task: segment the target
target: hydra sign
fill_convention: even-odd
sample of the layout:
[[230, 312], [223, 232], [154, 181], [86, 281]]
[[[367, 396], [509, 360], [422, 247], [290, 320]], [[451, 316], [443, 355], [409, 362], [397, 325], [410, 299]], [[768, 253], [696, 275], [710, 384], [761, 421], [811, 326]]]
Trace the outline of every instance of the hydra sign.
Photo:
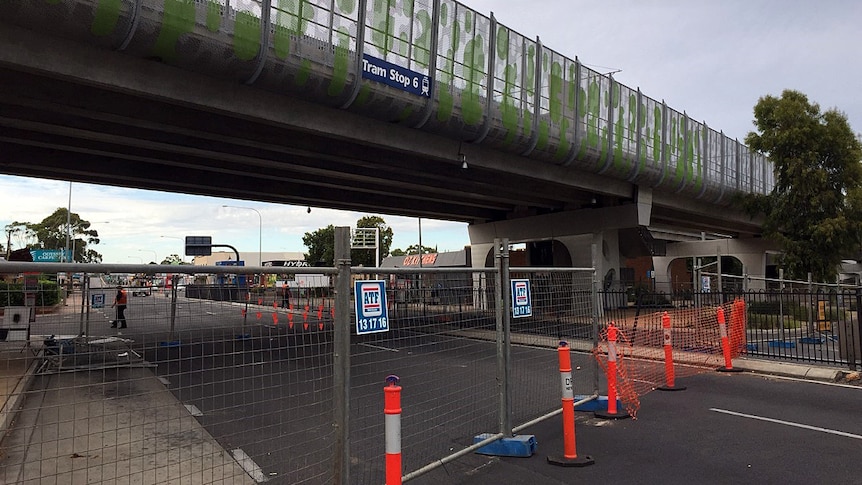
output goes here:
[[364, 53], [362, 63], [362, 78], [383, 83], [401, 90], [420, 96], [431, 97], [431, 80], [428, 76], [368, 55]]

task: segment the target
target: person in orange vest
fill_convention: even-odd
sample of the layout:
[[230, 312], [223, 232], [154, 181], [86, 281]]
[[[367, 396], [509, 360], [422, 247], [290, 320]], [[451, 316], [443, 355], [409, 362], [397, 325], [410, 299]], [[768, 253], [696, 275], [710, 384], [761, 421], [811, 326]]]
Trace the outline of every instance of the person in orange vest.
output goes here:
[[127, 294], [122, 286], [117, 286], [117, 293], [112, 307], [117, 307], [117, 313], [116, 320], [112, 321], [111, 328], [117, 328], [118, 323], [120, 324], [120, 328], [127, 328], [127, 324], [125, 316], [125, 312], [127, 305]]

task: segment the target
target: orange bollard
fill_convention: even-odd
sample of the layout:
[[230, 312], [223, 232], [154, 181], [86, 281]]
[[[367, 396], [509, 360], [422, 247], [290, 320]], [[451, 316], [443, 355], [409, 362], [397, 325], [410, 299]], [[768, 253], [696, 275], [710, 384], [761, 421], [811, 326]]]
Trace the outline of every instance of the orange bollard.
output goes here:
[[576, 448], [574, 397], [571, 373], [571, 362], [570, 349], [567, 342], [562, 341], [558, 348], [558, 355], [562, 388], [562, 408], [563, 424], [564, 454], [560, 456], [547, 456], [548, 462], [555, 465], [571, 467], [580, 467], [594, 464], [594, 459], [590, 456], [577, 457]]
[[384, 389], [385, 437], [385, 471], [386, 485], [402, 485], [401, 427], [401, 402], [400, 397], [401, 387], [397, 385], [400, 379], [395, 375], [391, 375], [386, 378], [387, 385]]
[[732, 366], [732, 360], [729, 341], [724, 309], [720, 305], [717, 310], [717, 319], [719, 325], [722, 349], [726, 366], [715, 369], [720, 372], [740, 372], [742, 369], [734, 369]]
[[309, 326], [308, 319], [308, 312], [307, 308], [309, 307], [306, 307], [306, 309], [303, 313], [303, 326], [304, 330], [308, 330]]
[[607, 333], [608, 339], [608, 354], [606, 375], [608, 391], [607, 392], [607, 411], [597, 411], [593, 414], [597, 417], [608, 419], [617, 419], [630, 417], [628, 413], [623, 411], [619, 411], [617, 405], [617, 383], [616, 379], [617, 373], [617, 347], [618, 331], [613, 322], [609, 322]]
[[665, 374], [666, 382], [664, 386], [657, 387], [658, 390], [669, 391], [685, 390], [684, 386], [675, 387], [675, 376], [673, 362], [672, 332], [671, 319], [668, 313], [664, 312], [662, 316], [663, 340], [663, 344], [665, 356]]

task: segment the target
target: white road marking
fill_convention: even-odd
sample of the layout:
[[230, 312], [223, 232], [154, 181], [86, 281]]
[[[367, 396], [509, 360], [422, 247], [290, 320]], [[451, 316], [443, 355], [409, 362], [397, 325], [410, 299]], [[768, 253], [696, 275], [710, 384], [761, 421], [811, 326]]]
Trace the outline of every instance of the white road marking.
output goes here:
[[360, 343], [359, 345], [371, 348], [382, 350], [386, 350], [392, 352], [400, 352], [400, 350], [398, 349], [394, 349], [386, 347], [373, 345], [372, 344], [364, 343]]
[[267, 481], [269, 479], [263, 473], [260, 467], [241, 449], [238, 448], [231, 451], [231, 452], [235, 459], [240, 465], [255, 481], [259, 483]]
[[187, 404], [183, 406], [188, 410], [188, 411], [191, 415], [196, 417], [203, 416], [203, 413], [194, 405]]
[[740, 413], [732, 411], [714, 408], [710, 408], [709, 410], [721, 413], [735, 416], [753, 419], [800, 428], [842, 436], [862, 440], [862, 435], [858, 435], [841, 431], [818, 427], [797, 423], [765, 417]]

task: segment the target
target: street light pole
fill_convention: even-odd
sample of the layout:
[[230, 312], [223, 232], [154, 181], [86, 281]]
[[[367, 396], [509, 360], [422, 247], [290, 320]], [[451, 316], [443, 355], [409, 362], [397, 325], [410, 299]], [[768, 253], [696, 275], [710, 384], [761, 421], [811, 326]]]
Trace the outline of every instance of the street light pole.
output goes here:
[[69, 262], [70, 259], [74, 259], [69, 257], [70, 242], [71, 222], [71, 209], [72, 187], [72, 180], [69, 183], [68, 208], [67, 206], [66, 236], [65, 251], [62, 260], [64, 262]]
[[[184, 241], [184, 239], [180, 237], [172, 236], [161, 235], [160, 238], [166, 238], [177, 239], [183, 241]], [[180, 255], [181, 262], [185, 263], [184, 262], [185, 251], [183, 246], [183, 251], [180, 251], [179, 255]]]
[[222, 205], [222, 207], [227, 208], [233, 208], [251, 210], [257, 213], [259, 220], [259, 257], [258, 266], [262, 266], [262, 216], [260, 212], [256, 209], [250, 207], [236, 206], [226, 205]]
[[150, 250], [138, 249], [139, 252], [152, 252], [154, 256], [154, 260], [152, 261], [156, 264], [160, 264], [159, 263], [156, 251], [152, 250]]

